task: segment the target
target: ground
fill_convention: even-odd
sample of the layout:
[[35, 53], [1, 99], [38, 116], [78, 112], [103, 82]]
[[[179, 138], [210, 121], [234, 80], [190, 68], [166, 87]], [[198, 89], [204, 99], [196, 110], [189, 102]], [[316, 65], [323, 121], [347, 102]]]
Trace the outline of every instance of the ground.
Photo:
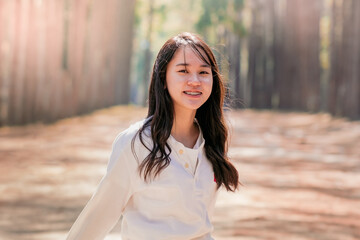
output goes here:
[[[231, 131], [229, 154], [239, 172], [242, 185], [239, 191], [233, 193], [220, 190], [214, 216], [214, 237], [218, 240], [258, 240], [262, 239], [319, 240], [351, 240], [360, 239], [360, 122], [334, 118], [326, 114], [316, 114], [244, 110], [226, 112]], [[68, 230], [94, 191], [105, 170], [111, 148], [111, 144], [117, 134], [131, 123], [141, 119], [146, 115], [146, 109], [127, 106], [116, 106], [84, 116], [65, 119], [49, 125], [37, 124], [18, 127], [0, 127], [0, 240], [21, 240], [64, 239]], [[118, 235], [118, 225], [106, 240], [116, 239]]]

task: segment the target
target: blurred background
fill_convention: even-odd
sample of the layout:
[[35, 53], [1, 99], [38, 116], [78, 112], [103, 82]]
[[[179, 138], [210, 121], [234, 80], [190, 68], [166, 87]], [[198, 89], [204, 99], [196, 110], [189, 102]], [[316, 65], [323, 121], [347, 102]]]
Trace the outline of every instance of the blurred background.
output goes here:
[[101, 1], [89, 0], [65, 1], [45, 0], [0, 0], [0, 125], [24, 124], [39, 121], [49, 122], [57, 119], [86, 113], [101, 108], [119, 104], [134, 104], [145, 105], [151, 69], [158, 50], [167, 39], [183, 31], [195, 32], [201, 35], [215, 50], [223, 74], [227, 80], [232, 107], [245, 108], [292, 110], [315, 112], [328, 112], [334, 115], [356, 119], [360, 118], [360, 3], [355, 0], [213, 0], [192, 1], [138, 0], [111, 0]]
[[118, 132], [146, 115], [147, 90], [153, 63], [158, 51], [167, 39], [183, 31], [199, 33], [213, 49], [227, 84], [228, 105], [233, 109], [228, 115], [233, 134], [229, 152], [245, 186], [238, 194], [220, 193], [214, 221], [216, 239], [332, 239], [347, 240], [360, 239], [360, 99], [360, 0], [171, 0], [0, 0], [0, 239], [62, 239], [94, 190], [104, 173], [112, 142]]

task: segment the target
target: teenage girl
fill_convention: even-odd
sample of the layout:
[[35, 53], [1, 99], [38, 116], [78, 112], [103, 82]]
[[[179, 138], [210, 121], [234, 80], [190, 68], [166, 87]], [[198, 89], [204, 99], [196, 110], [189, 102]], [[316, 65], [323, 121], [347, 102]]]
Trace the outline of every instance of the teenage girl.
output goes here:
[[182, 33], [168, 40], [159, 51], [153, 68], [149, 92], [149, 104], [148, 115], [146, 119], [133, 125], [118, 135], [114, 142], [106, 174], [101, 181], [96, 191], [70, 230], [67, 240], [91, 240], [104, 239], [122, 215], [121, 236], [122, 240], [170, 240], [211, 239], [212, 226], [211, 221], [217, 191], [222, 185], [229, 191], [234, 191], [239, 187], [238, 173], [227, 157], [227, 144], [228, 130], [223, 116], [224, 84], [214, 56], [208, 45], [196, 35], [189, 33]]

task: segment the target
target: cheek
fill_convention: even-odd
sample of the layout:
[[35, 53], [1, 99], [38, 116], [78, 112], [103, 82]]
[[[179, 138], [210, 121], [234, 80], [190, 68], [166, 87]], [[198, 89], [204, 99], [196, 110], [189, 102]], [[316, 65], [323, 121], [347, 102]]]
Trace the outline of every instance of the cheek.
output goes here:
[[176, 82], [178, 82], [175, 75], [171, 73], [167, 73], [166, 76], [166, 84], [168, 87], [172, 87], [177, 85], [178, 83]]
[[178, 89], [177, 84], [177, 83], [171, 73], [167, 73], [169, 74], [166, 74], [166, 87], [170, 96], [173, 101], [174, 98], [179, 93], [176, 90]]
[[208, 95], [210, 95], [212, 91], [213, 85], [213, 79], [208, 79], [210, 80], [206, 80], [204, 83], [204, 88], [206, 88], [206, 91]]

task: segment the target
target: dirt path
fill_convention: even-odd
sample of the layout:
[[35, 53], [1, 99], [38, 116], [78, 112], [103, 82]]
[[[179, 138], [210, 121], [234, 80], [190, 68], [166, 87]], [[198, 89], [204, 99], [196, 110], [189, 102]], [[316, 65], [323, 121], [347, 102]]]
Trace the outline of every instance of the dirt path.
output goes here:
[[[247, 110], [228, 113], [233, 132], [229, 154], [238, 168], [244, 187], [235, 194], [221, 191], [217, 202], [214, 220], [215, 231], [214, 236], [219, 240], [289, 239], [294, 240], [316, 239], [323, 240], [349, 240], [360, 239], [360, 122], [349, 122], [342, 119], [334, 119], [325, 114], [283, 113], [263, 112]], [[111, 148], [111, 144], [117, 134], [131, 123], [143, 118], [146, 113], [145, 109], [130, 107], [113, 107], [86, 116], [62, 120], [54, 124], [46, 126], [39, 124], [22, 127], [0, 128], [0, 240], [19, 240], [64, 239], [67, 231], [95, 189], [105, 170]], [[116, 239], [118, 227], [107, 239]]]

